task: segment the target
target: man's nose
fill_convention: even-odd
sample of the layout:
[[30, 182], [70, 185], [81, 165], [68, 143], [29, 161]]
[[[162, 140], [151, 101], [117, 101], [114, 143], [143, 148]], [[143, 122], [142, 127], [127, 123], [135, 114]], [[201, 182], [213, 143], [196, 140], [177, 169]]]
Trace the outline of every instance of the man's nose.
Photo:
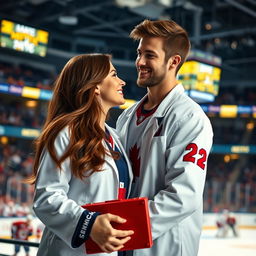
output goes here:
[[136, 62], [137, 66], [141, 66], [145, 65], [146, 61], [145, 63], [145, 58], [142, 56], [141, 56], [137, 58]]

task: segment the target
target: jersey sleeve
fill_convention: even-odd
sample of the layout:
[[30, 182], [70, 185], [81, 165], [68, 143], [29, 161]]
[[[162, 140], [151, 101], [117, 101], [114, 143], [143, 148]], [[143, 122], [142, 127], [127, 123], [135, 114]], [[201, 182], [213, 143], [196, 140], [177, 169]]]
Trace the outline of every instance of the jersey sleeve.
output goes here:
[[211, 125], [207, 117], [198, 114], [191, 114], [190, 116], [182, 118], [182, 120], [176, 124], [175, 129], [171, 131], [171, 136], [166, 135], [167, 137], [167, 148], [165, 157], [166, 161], [165, 180], [165, 189], [159, 191], [149, 203], [150, 214], [152, 226], [152, 231], [153, 239], [155, 239], [166, 232], [202, 207], [203, 192], [206, 178], [207, 159], [211, 149], [213, 133]]

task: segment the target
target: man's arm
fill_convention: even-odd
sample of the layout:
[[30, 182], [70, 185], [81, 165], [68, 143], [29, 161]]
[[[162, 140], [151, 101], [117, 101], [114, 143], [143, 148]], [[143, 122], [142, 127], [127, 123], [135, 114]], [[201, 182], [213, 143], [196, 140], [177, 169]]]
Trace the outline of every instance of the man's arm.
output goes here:
[[[165, 189], [161, 190], [155, 195], [153, 200], [149, 201], [149, 205], [152, 227], [153, 240], [155, 239], [163, 234], [192, 214], [202, 206], [202, 199], [206, 176], [207, 160], [212, 144], [212, 137], [213, 135], [211, 125], [208, 119], [203, 116], [195, 114], [187, 117], [178, 123], [177, 122], [175, 131], [171, 138], [165, 155], [166, 159]], [[157, 148], [155, 153], [157, 156]]]

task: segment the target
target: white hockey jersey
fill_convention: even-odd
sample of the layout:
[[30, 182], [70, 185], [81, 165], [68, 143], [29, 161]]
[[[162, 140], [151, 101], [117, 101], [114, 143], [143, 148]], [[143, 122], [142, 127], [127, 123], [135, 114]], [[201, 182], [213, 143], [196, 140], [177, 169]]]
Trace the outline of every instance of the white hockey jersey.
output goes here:
[[[207, 163], [207, 159], [212, 145], [212, 140], [213, 134], [211, 125], [209, 120], [199, 105], [196, 103], [185, 94], [183, 86], [180, 84], [171, 90], [158, 107], [154, 114], [150, 118], [146, 127], [140, 135], [142, 142], [139, 146], [140, 162], [137, 166], [140, 166], [139, 176], [137, 180], [137, 193], [132, 196], [148, 197], [153, 239], [153, 247], [148, 249], [134, 250], [133, 256], [196, 256], [198, 252], [199, 242], [202, 226], [203, 192], [205, 183]], [[122, 113], [117, 122], [117, 131], [128, 154], [130, 149], [127, 146], [129, 138], [136, 132], [136, 127], [131, 127], [130, 124], [132, 119], [136, 113], [136, 109], [146, 96], [140, 102], [127, 109]]]

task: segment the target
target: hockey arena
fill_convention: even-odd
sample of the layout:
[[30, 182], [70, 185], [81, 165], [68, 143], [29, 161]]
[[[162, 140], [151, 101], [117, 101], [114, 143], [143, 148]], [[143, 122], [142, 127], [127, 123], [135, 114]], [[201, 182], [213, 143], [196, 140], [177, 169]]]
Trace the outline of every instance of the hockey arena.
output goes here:
[[[35, 160], [34, 143], [41, 133], [47, 117], [47, 107], [53, 96], [54, 85], [66, 63], [76, 55], [95, 53], [111, 54], [113, 63], [119, 78], [123, 81], [121, 93], [126, 103], [111, 108], [106, 122], [110, 127], [117, 128], [117, 121], [123, 112], [142, 99], [147, 92], [145, 88], [137, 86], [137, 73], [135, 62], [141, 52], [137, 50], [138, 42], [129, 37], [130, 32], [145, 19], [154, 20], [173, 20], [187, 31], [191, 45], [191, 49], [176, 78], [183, 86], [186, 94], [199, 105], [210, 121], [213, 131], [213, 142], [209, 154], [205, 182], [201, 193], [203, 198], [203, 221], [198, 256], [256, 256], [256, 0], [25, 0], [20, 1], [1, 1], [0, 8], [0, 256], [35, 256], [45, 227], [32, 208], [35, 198], [35, 186], [24, 182], [32, 173]], [[191, 142], [191, 152], [187, 153], [187, 161], [202, 167], [206, 161], [206, 150], [199, 148], [201, 158], [196, 162], [194, 155], [196, 150]], [[132, 167], [140, 168], [139, 148], [134, 147], [134, 152], [129, 155], [131, 162], [137, 162]], [[18, 247], [11, 240], [36, 243], [31, 247]], [[133, 182], [125, 179], [118, 189], [118, 200], [120, 193], [126, 194], [125, 182]], [[159, 129], [152, 140], [158, 139], [163, 127], [159, 117]], [[149, 114], [143, 108], [145, 117], [137, 120], [137, 124], [144, 121]], [[146, 67], [141, 77], [147, 77], [150, 68]], [[133, 169], [134, 178], [140, 175], [138, 171]], [[172, 255], [153, 255], [157, 256], [174, 256]]]

